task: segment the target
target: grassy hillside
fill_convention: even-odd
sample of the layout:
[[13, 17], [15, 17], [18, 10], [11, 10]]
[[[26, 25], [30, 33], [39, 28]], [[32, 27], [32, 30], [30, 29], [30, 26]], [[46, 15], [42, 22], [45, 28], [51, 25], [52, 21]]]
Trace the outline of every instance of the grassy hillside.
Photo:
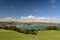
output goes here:
[[54, 30], [46, 31], [38, 31], [40, 32], [36, 35], [27, 34], [27, 35], [22, 33], [14, 32], [16, 31], [4, 30], [0, 29], [0, 40], [60, 40], [60, 31], [52, 31]]

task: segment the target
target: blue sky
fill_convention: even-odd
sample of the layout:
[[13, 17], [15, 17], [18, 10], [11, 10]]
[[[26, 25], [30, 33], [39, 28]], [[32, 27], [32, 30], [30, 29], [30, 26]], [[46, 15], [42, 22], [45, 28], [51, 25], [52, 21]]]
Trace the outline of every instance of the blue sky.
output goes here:
[[0, 0], [0, 18], [9, 17], [7, 18], [14, 16], [12, 17], [21, 18], [22, 16], [26, 17], [27, 15], [27, 17], [31, 16], [34, 17], [32, 16], [37, 17], [45, 17], [43, 18], [48, 17], [60, 17], [60, 0]]
[[17, 17], [24, 16], [32, 15], [35, 16], [60, 16], [60, 0], [0, 0], [0, 17], [4, 17], [13, 16]]

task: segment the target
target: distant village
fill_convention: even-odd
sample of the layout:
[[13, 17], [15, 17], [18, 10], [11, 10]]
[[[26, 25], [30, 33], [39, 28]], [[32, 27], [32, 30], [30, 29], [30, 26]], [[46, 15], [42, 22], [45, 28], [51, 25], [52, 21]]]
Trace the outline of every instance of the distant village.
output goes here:
[[55, 25], [56, 26], [60, 25], [60, 23], [50, 23], [38, 22], [27, 22], [29, 23], [21, 22], [15, 22], [11, 21], [9, 22], [0, 22], [0, 27], [6, 26], [9, 27], [20, 26], [39, 26], [43, 25], [44, 26]]

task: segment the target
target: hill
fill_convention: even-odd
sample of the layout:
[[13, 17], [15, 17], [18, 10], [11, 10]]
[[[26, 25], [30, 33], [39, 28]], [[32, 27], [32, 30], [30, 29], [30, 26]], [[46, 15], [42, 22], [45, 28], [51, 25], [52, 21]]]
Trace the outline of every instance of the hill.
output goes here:
[[31, 25], [35, 26], [39, 26], [44, 25], [44, 26], [53, 25], [58, 26], [59, 25], [60, 27], [60, 23], [54, 23], [42, 22], [24, 22], [12, 21], [8, 21], [4, 22], [0, 22], [0, 25], [3, 25], [1, 26], [6, 25], [10, 25], [11, 24], [15, 26], [17, 25], [22, 26], [31, 26]]
[[43, 31], [38, 31], [40, 32], [36, 35], [26, 34], [15, 32], [16, 31], [6, 30], [0, 29], [0, 40], [60, 40], [60, 31], [56, 31], [52, 30], [48, 31], [47, 30]]

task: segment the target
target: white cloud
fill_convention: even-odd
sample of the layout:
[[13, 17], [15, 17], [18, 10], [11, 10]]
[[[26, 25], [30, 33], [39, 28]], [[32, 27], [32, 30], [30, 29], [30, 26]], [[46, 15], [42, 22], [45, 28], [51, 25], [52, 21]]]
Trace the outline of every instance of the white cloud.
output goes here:
[[11, 8], [14, 8], [14, 6], [11, 6]]
[[57, 2], [55, 1], [57, 0], [51, 0], [48, 2], [53, 3]]
[[25, 22], [33, 22], [35, 20], [32, 20], [36, 18], [36, 17], [31, 15], [26, 17], [22, 17], [21, 16], [20, 21]]
[[6, 8], [16, 8], [13, 6], [6, 6]]
[[39, 10], [36, 9], [33, 11], [37, 12]]
[[55, 2], [56, 4], [56, 0], [50, 0], [49, 3], [52, 8], [55, 8], [56, 7]]
[[26, 22], [58, 22], [56, 23], [60, 22], [60, 18], [59, 20], [60, 17], [38, 17], [30, 15], [31, 16], [27, 16], [23, 17], [25, 16], [18, 18], [18, 19], [12, 16], [12, 17], [0, 18], [0, 21], [13, 21]]
[[60, 22], [60, 21], [56, 21], [59, 20], [60, 20], [58, 17], [36, 17], [31, 15], [26, 17], [21, 17], [20, 20], [22, 22]]
[[57, 6], [53, 5], [50, 7], [54, 8]]
[[16, 19], [12, 17], [8, 17], [4, 18], [1, 18], [0, 21], [16, 21]]

